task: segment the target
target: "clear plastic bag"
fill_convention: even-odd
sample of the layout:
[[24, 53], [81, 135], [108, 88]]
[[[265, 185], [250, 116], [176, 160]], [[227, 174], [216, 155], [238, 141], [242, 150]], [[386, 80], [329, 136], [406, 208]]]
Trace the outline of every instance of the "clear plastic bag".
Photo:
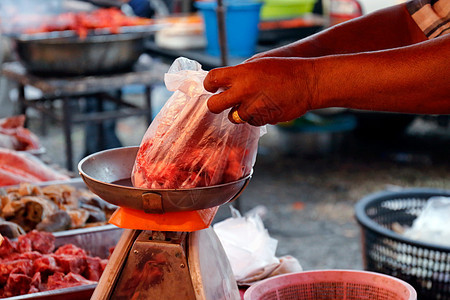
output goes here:
[[212, 94], [206, 91], [203, 86], [203, 81], [207, 74], [197, 62], [184, 58], [177, 58], [165, 76], [165, 82], [167, 89], [174, 92], [146, 131], [140, 146], [132, 173], [132, 181], [134, 186], [138, 187], [156, 189], [175, 189], [210, 186], [235, 181], [249, 174], [255, 162], [259, 137], [265, 129], [245, 124], [234, 125], [227, 118], [228, 110], [218, 114], [211, 113], [207, 107], [207, 100]]

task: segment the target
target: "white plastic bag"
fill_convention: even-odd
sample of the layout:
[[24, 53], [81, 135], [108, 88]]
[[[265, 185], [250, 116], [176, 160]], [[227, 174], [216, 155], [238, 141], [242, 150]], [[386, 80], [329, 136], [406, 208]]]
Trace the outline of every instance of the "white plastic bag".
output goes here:
[[227, 117], [229, 110], [216, 114], [211, 113], [207, 107], [207, 100], [212, 94], [206, 91], [203, 86], [203, 81], [207, 74], [197, 62], [184, 58], [178, 58], [173, 64], [165, 76], [165, 82], [167, 89], [174, 92], [145, 133], [138, 152], [132, 175], [133, 186], [156, 189], [165, 189], [186, 188], [210, 186], [234, 181], [249, 175], [255, 162], [259, 138], [263, 129], [246, 124], [237, 125], [230, 122]]
[[234, 209], [233, 213], [235, 217], [227, 219], [221, 222], [216, 223], [213, 227], [226, 253], [235, 277], [238, 282], [243, 282], [250, 278], [262, 273], [266, 273], [266, 276], [274, 270], [281, 262], [275, 255], [278, 242], [277, 240], [269, 236], [268, 232], [264, 227], [263, 223], [259, 215], [255, 214], [245, 217], [240, 216], [239, 212]]
[[445, 197], [437, 196], [428, 199], [423, 211], [420, 214], [414, 221], [411, 227], [405, 230], [404, 235], [409, 238], [413, 239], [445, 246], [450, 246], [450, 197]]

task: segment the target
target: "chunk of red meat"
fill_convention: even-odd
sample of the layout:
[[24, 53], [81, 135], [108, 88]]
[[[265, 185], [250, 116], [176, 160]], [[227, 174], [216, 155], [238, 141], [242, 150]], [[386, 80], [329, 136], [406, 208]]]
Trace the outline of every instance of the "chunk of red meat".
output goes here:
[[9, 279], [8, 277], [7, 283], [4, 289], [4, 294], [6, 297], [10, 297], [25, 294], [30, 290], [30, 284], [32, 280], [32, 278], [26, 275], [22, 274], [10, 274]]
[[67, 244], [58, 248], [54, 253], [54, 254], [59, 255], [68, 255], [83, 256], [87, 256], [87, 255], [86, 251], [72, 244]]
[[[39, 291], [43, 290], [42, 283], [42, 277], [40, 272], [36, 272], [32, 278], [32, 280], [30, 284], [31, 286], [29, 293], [35, 292], [39, 292]], [[34, 291], [31, 290], [33, 289]]]
[[72, 286], [78, 285], [91, 284], [96, 284], [97, 282], [90, 280], [89, 280], [85, 278], [81, 275], [72, 273], [68, 273], [64, 278], [65, 282], [66, 282]]
[[6, 284], [10, 275], [13, 274], [20, 274], [31, 275], [32, 273], [32, 264], [31, 260], [25, 259], [21, 259], [19, 260], [15, 260], [11, 261], [3, 260], [0, 264], [0, 286]]
[[108, 263], [108, 259], [102, 259], [101, 262], [102, 272], [104, 271]]
[[10, 274], [24, 274], [30, 276], [33, 274], [32, 260], [27, 260], [22, 263], [17, 264], [15, 268], [11, 270]]
[[5, 259], [6, 258], [12, 254], [17, 252], [16, 243], [11, 242], [7, 237], [4, 237], [4, 239], [0, 246], [0, 257], [1, 259]]
[[70, 287], [89, 284], [97, 284], [95, 283], [97, 282], [88, 280], [79, 274], [69, 273], [66, 276], [62, 273], [55, 273], [54, 275], [50, 276], [49, 276], [47, 284], [47, 290], [51, 290]]
[[33, 260], [33, 261], [38, 259], [42, 257], [44, 255], [39, 252], [35, 251], [32, 251], [28, 252], [19, 254], [17, 258], [20, 259], [28, 259]]
[[66, 255], [63, 254], [59, 255], [53, 254], [55, 255], [51, 255], [55, 258], [57, 264], [61, 269], [62, 272], [66, 273], [66, 274], [70, 272], [78, 274], [82, 274], [86, 268], [86, 256]]
[[86, 268], [82, 275], [87, 279], [90, 280], [95, 281], [99, 281], [103, 271], [102, 261], [103, 260], [98, 257], [86, 257], [86, 261], [87, 263]]
[[64, 273], [60, 272], [57, 272], [50, 276], [49, 276], [47, 281], [46, 290], [51, 290], [58, 289], [62, 287], [67, 287], [65, 286], [64, 285]]
[[36, 286], [31, 285], [30, 290], [29, 288], [28, 294], [30, 294], [40, 292], [40, 289], [35, 287]]
[[57, 260], [51, 255], [45, 255], [41, 257], [35, 260], [34, 259], [33, 265], [34, 271], [49, 275], [54, 273], [56, 272], [60, 272], [62, 268], [58, 266]]
[[29, 245], [31, 241], [31, 249], [28, 251], [37, 251], [43, 254], [48, 254], [53, 252], [55, 248], [55, 238], [53, 234], [49, 232], [40, 232], [36, 230], [33, 230], [28, 233], [24, 235], [18, 237], [18, 248], [22, 250], [28, 250], [30, 246]]
[[115, 247], [110, 247], [108, 250], [108, 260], [110, 258], [114, 251]]
[[19, 236], [18, 239], [17, 247], [19, 252], [22, 253], [32, 252], [32, 240], [28, 238], [25, 237], [27, 236]]
[[161, 157], [155, 148], [151, 149], [150, 144], [157, 148], [163, 146], [157, 143], [153, 143], [155, 138], [142, 143], [137, 156], [133, 172], [132, 178], [134, 186], [150, 188], [187, 188], [216, 185], [237, 180], [249, 174], [254, 160], [250, 155], [254, 155], [253, 152], [246, 149], [247, 144], [239, 145], [226, 144], [222, 145], [216, 145], [210, 141], [206, 144], [201, 144], [185, 145], [182, 153], [176, 156], [176, 162], [167, 161], [165, 157]]

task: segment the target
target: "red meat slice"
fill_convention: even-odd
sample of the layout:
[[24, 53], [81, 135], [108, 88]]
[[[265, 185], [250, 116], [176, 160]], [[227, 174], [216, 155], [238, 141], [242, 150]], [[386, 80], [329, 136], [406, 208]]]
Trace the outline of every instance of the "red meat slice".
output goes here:
[[15, 169], [11, 168], [7, 169], [8, 168], [7, 166], [3, 166], [0, 170], [0, 186], [5, 186], [14, 185], [22, 183], [38, 183], [42, 181], [39, 179], [25, 172], [20, 172], [20, 170]]
[[[29, 183], [34, 177], [39, 181], [61, 180], [65, 180], [69, 179], [69, 177], [59, 173], [50, 168], [37, 158], [17, 151], [11, 150], [4, 148], [0, 148], [0, 169], [3, 173], [11, 175], [10, 177], [14, 177], [11, 174], [22, 177], [27, 178]], [[1, 185], [7, 185], [2, 182], [0, 182]], [[7, 177], [4, 175], [0, 177]]]

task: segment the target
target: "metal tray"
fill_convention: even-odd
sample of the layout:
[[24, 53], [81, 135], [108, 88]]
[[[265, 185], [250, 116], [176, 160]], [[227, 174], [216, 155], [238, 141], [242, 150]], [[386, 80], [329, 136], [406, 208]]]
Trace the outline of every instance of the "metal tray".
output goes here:
[[[55, 244], [56, 248], [69, 243], [79, 247], [87, 251], [88, 254], [92, 256], [97, 256], [101, 258], [107, 258], [109, 255], [109, 249], [117, 244], [124, 230], [113, 225], [105, 225], [101, 226], [71, 230], [54, 233], [55, 237]], [[62, 299], [67, 300], [79, 300], [90, 299], [97, 285], [98, 284], [91, 284], [89, 285], [85, 285], [60, 289], [35, 293], [5, 298], [2, 299], [13, 300], [33, 299], [52, 300], [58, 300]]]
[[77, 36], [73, 31], [67, 31], [32, 34], [22, 34], [15, 36], [11, 36], [18, 59], [30, 73], [47, 76], [78, 76], [113, 73], [127, 70], [132, 68], [140, 56], [144, 51], [144, 39], [153, 34], [160, 26], [152, 26], [129, 28], [124, 32], [116, 34], [92, 34], [82, 39]]

